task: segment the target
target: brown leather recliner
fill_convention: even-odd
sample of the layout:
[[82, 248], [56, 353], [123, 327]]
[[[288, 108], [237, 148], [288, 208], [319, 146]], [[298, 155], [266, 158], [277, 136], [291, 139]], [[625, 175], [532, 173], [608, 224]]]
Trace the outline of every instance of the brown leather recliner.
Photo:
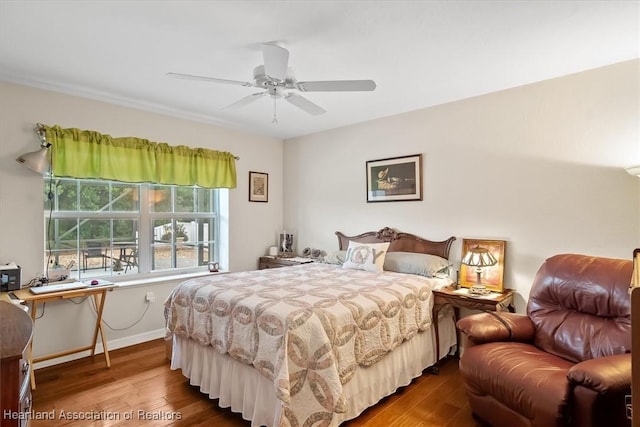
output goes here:
[[628, 290], [632, 273], [632, 261], [571, 254], [563, 254], [548, 258], [538, 271], [530, 292], [526, 315], [506, 312], [476, 314], [460, 319], [456, 325], [465, 337], [465, 348], [460, 360], [460, 372], [466, 384], [467, 396], [474, 416], [495, 427], [535, 426], [540, 427], [567, 426], [631, 426], [625, 414], [625, 395], [631, 392], [631, 310]]

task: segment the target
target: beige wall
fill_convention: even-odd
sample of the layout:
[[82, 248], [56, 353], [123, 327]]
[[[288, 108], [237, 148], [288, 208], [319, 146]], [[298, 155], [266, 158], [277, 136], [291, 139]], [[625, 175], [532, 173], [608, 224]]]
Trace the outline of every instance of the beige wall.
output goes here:
[[[93, 130], [114, 136], [134, 136], [173, 145], [183, 144], [232, 152], [241, 158], [237, 163], [238, 188], [230, 191], [229, 201], [230, 209], [229, 231], [230, 247], [230, 269], [236, 271], [256, 268], [258, 257], [264, 254], [266, 248], [274, 243], [276, 231], [282, 227], [282, 210], [283, 142], [278, 139], [254, 135], [207, 124], [190, 121], [24, 86], [2, 83], [0, 87], [0, 263], [15, 262], [22, 266], [23, 284], [43, 271], [43, 178], [17, 163], [14, 159], [25, 152], [35, 151], [40, 145], [33, 131], [35, 123]], [[106, 304], [105, 320], [115, 329], [121, 329], [134, 323], [141, 317], [146, 307], [144, 297], [146, 291], [154, 290], [156, 298], [141, 322], [131, 328], [123, 330], [106, 329], [108, 340], [116, 347], [155, 337], [162, 333], [164, 323], [162, 303], [176, 282], [159, 285], [141, 286], [117, 290], [109, 294]], [[84, 345], [90, 337], [92, 312], [87, 305], [76, 306], [68, 302], [48, 303], [45, 315], [36, 325], [35, 350], [36, 355]], [[248, 174], [249, 170], [269, 173], [269, 203], [248, 203]]]
[[[623, 168], [640, 162], [639, 60], [635, 60], [577, 74], [295, 139], [285, 141], [285, 226], [298, 230], [300, 248], [309, 246], [330, 250], [337, 249], [336, 230], [354, 234], [389, 226], [436, 240], [442, 240], [452, 235], [458, 238], [452, 249], [452, 258], [458, 268], [462, 237], [507, 240], [505, 285], [518, 291], [517, 308], [522, 312], [534, 274], [544, 259], [556, 253], [571, 252], [630, 259], [633, 248], [640, 246], [640, 180], [627, 174]], [[424, 201], [416, 202], [365, 203], [365, 161], [423, 153], [424, 183]]]

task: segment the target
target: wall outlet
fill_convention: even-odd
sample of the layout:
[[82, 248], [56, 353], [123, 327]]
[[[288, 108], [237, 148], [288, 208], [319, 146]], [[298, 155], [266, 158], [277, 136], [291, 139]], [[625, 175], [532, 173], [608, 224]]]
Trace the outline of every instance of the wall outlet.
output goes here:
[[151, 302], [155, 302], [155, 296], [154, 292], [147, 292], [145, 296], [145, 301], [151, 303]]

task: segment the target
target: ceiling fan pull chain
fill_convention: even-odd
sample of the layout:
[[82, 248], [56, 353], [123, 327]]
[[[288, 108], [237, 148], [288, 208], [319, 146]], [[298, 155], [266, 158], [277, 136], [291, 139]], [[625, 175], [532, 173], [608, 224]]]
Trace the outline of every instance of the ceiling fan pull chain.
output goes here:
[[276, 111], [276, 99], [277, 99], [274, 95], [273, 99], [274, 105], [274, 113], [272, 122], [273, 124], [277, 124], [278, 123]]

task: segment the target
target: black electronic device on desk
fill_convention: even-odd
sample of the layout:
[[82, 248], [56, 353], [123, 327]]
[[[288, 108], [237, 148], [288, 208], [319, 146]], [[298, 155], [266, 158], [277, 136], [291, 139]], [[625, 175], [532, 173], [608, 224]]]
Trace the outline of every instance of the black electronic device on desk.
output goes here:
[[13, 263], [11, 263], [6, 265], [0, 266], [0, 292], [7, 292], [15, 290], [19, 290], [21, 287], [21, 267]]

